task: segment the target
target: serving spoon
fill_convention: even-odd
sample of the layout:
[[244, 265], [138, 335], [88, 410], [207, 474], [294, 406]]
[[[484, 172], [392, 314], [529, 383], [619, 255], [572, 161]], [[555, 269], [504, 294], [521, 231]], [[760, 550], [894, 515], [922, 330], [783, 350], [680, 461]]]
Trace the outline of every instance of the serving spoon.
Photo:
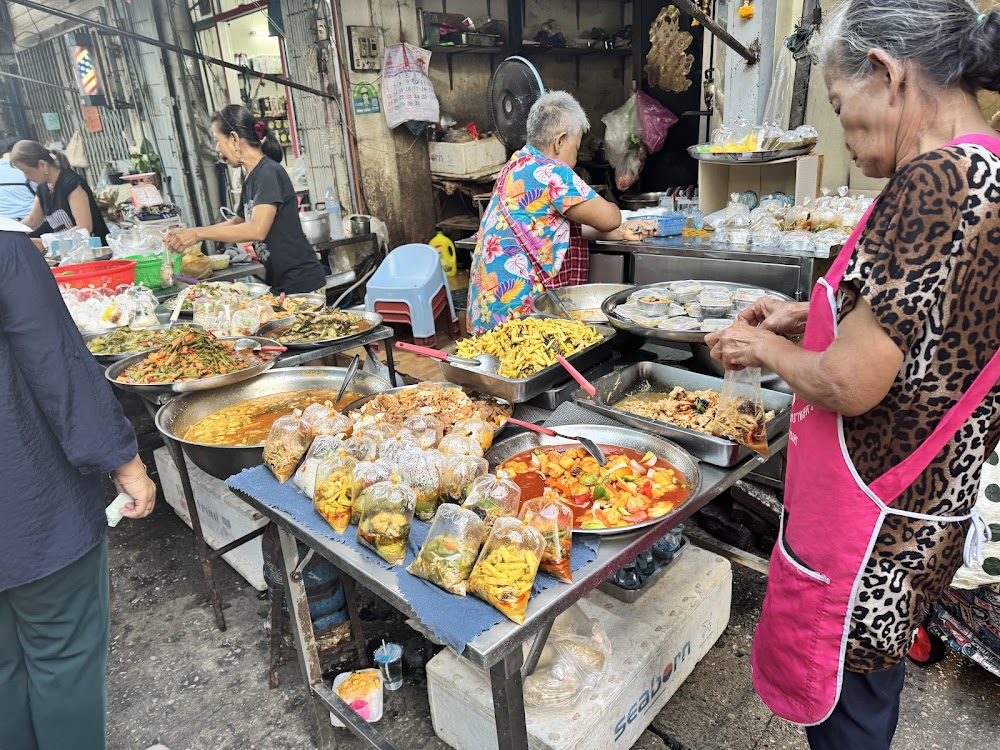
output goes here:
[[569, 435], [548, 427], [545, 427], [513, 418], [508, 418], [508, 423], [550, 437], [558, 437], [577, 442], [583, 445], [587, 451], [598, 463], [602, 467], [607, 463], [607, 459], [598, 445], [592, 440], [586, 437]]
[[234, 350], [237, 352], [247, 351], [262, 352], [275, 352], [279, 353], [288, 351], [288, 348], [284, 346], [263, 346], [260, 342], [250, 338], [240, 338], [234, 344]]
[[408, 351], [416, 354], [467, 367], [474, 367], [485, 373], [493, 375], [498, 374], [501, 364], [500, 360], [495, 356], [487, 354], [481, 354], [469, 359], [454, 356], [444, 351], [402, 342], [396, 342], [395, 347], [404, 351]]

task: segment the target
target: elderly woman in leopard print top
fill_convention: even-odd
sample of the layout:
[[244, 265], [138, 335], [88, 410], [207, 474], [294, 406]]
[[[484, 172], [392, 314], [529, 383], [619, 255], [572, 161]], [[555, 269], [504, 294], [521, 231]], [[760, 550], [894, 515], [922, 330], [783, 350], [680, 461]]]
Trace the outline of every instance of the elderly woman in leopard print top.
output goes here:
[[[806, 726], [811, 748], [883, 749], [889, 746], [897, 723], [904, 660], [914, 632], [959, 569], [983, 463], [1000, 441], [1000, 392], [995, 375], [1000, 345], [1000, 142], [982, 117], [975, 93], [982, 89], [1000, 91], [1000, 11], [984, 11], [968, 0], [844, 0], [813, 43], [850, 155], [867, 176], [890, 179], [873, 210], [809, 303], [782, 303], [763, 298], [726, 331], [708, 337], [713, 353], [729, 369], [764, 366], [777, 372], [797, 393], [790, 443], [783, 529], [774, 555], [753, 661], [755, 687], [774, 712]], [[801, 347], [783, 335], [806, 335]]]

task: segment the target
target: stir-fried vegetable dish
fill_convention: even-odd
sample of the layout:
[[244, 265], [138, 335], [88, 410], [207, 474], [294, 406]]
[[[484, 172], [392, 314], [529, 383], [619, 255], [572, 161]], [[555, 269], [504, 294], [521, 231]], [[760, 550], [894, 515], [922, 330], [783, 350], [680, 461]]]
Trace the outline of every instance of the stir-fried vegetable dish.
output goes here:
[[248, 351], [235, 352], [233, 342], [219, 341], [206, 331], [196, 329], [178, 334], [165, 347], [148, 355], [143, 361], [128, 368], [117, 378], [118, 382], [133, 384], [164, 384], [202, 379], [231, 373], [261, 364], [274, 358], [277, 354]]
[[286, 327], [277, 329], [271, 333], [282, 344], [315, 342], [337, 339], [364, 331], [372, 327], [371, 322], [360, 316], [338, 309], [324, 308], [316, 311], [300, 310], [295, 315], [295, 321]]
[[688, 497], [690, 489], [684, 475], [667, 462], [648, 451], [645, 455], [630, 449], [601, 445], [609, 463], [602, 467], [582, 446], [564, 449], [538, 448], [520, 453], [504, 462], [499, 469], [509, 475], [521, 487], [522, 497], [530, 498], [552, 493], [571, 508], [574, 516], [574, 528], [594, 530], [628, 526], [661, 517], [680, 506]]
[[529, 377], [557, 363], [556, 355], [568, 357], [602, 340], [603, 336], [595, 327], [572, 319], [529, 318], [511, 320], [478, 337], [467, 338], [457, 343], [455, 354], [460, 357], [471, 358], [481, 354], [489, 354], [497, 357], [501, 364], [498, 374], [503, 377], [517, 379]]
[[[614, 408], [643, 417], [699, 432], [720, 436], [729, 436], [719, 428], [717, 423], [720, 394], [711, 390], [703, 390], [691, 391], [677, 385], [668, 393], [641, 392], [630, 395], [618, 403], [614, 404]], [[734, 433], [746, 435], [746, 428], [750, 428], [749, 420], [730, 419], [731, 427]], [[774, 412], [770, 411], [763, 414], [764, 423], [774, 418]], [[752, 420], [757, 408], [750, 402], [755, 412], [748, 415]]]
[[180, 325], [170, 329], [131, 328], [127, 326], [97, 337], [87, 342], [88, 349], [93, 353], [99, 355], [113, 355], [134, 354], [162, 347], [174, 340], [178, 335], [188, 333], [198, 329], [191, 326]]

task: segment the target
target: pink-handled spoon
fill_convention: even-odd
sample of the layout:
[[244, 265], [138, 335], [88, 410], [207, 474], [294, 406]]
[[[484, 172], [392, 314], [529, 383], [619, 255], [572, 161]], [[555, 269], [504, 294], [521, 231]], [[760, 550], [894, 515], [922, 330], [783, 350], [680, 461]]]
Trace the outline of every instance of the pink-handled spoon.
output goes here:
[[586, 437], [569, 435], [548, 427], [538, 425], [513, 418], [509, 418], [507, 423], [550, 437], [557, 437], [581, 443], [590, 455], [594, 457], [598, 462], [600, 466], [604, 466], [607, 462], [606, 457], [594, 441]]

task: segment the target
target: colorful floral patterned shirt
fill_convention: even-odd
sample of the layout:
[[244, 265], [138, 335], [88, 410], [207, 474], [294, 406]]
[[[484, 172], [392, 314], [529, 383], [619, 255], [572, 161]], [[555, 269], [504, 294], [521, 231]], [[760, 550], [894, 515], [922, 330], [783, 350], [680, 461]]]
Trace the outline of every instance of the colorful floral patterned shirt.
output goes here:
[[533, 298], [544, 291], [538, 280], [535, 269], [499, 207], [498, 201], [503, 200], [510, 218], [522, 225], [522, 236], [531, 244], [530, 251], [547, 278], [543, 279], [547, 287], [553, 287], [549, 280], [558, 275], [570, 249], [571, 221], [564, 215], [567, 210], [596, 196], [595, 192], [562, 161], [547, 157], [533, 147], [526, 146], [513, 155], [498, 179], [481, 223], [478, 242], [472, 260], [468, 312], [468, 327], [470, 334], [479, 335], [511, 319], [533, 312]]

